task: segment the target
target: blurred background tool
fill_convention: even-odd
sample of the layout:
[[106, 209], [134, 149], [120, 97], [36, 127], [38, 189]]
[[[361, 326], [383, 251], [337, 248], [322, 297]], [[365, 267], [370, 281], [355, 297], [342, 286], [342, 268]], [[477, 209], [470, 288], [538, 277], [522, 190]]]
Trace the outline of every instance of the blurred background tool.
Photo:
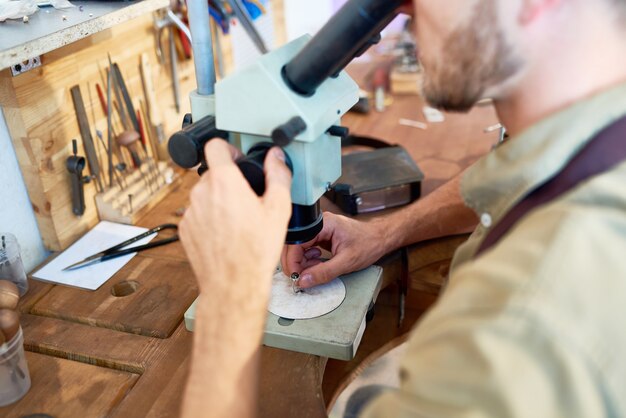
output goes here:
[[78, 156], [77, 142], [74, 138], [72, 142], [73, 155], [67, 158], [66, 167], [71, 176], [72, 210], [77, 217], [83, 215], [85, 210], [84, 185], [90, 182], [91, 177], [87, 176], [83, 176], [83, 170], [85, 167], [85, 161], [84, 157]]
[[183, 34], [188, 42], [191, 43], [191, 34], [189, 29], [180, 17], [170, 9], [168, 9], [159, 13], [155, 13], [154, 21], [156, 52], [161, 64], [165, 64], [165, 56], [163, 52], [162, 41], [162, 34], [164, 29], [168, 29], [168, 49], [169, 55], [170, 73], [172, 80], [172, 86], [175, 104], [176, 112], [180, 112], [180, 82], [178, 72], [178, 55], [176, 49], [176, 43], [175, 38], [177, 33], [177, 29]]
[[172, 80], [175, 107], [178, 114], [180, 111], [180, 84], [178, 72], [178, 56], [176, 48], [175, 41], [176, 32], [174, 27], [170, 25], [169, 32], [169, 47], [170, 69]]
[[422, 68], [417, 58], [418, 54], [416, 44], [412, 30], [412, 20], [408, 19], [405, 24], [393, 51], [396, 58], [393, 64], [390, 74], [390, 91], [394, 94], [404, 94], [417, 95], [421, 93], [422, 77]]
[[387, 67], [378, 67], [374, 72], [372, 81], [373, 85], [374, 99], [375, 107], [376, 111], [381, 112], [385, 111], [386, 103], [385, 105], [386, 96], [385, 94], [388, 87], [389, 75]]
[[242, 0], [227, 0], [233, 12], [259, 51], [263, 54], [267, 53], [269, 51], [264, 41], [254, 25], [252, 17], [251, 18], [248, 6], [251, 2], [245, 2]]
[[79, 85], [71, 87], [71, 94], [81, 135], [83, 142], [83, 146], [86, 154], [87, 160], [91, 174], [95, 179], [99, 191], [103, 191], [103, 184], [100, 177], [100, 168], [97, 155], [87, 117]]
[[140, 67], [142, 79], [142, 84], [146, 101], [148, 128], [153, 131], [156, 137], [156, 143], [152, 143], [153, 149], [153, 153], [160, 160], [167, 161], [169, 157], [163, 123], [161, 116], [160, 109], [157, 104], [158, 103], [152, 79], [152, 69], [149, 58], [147, 53], [142, 53], [140, 60]]

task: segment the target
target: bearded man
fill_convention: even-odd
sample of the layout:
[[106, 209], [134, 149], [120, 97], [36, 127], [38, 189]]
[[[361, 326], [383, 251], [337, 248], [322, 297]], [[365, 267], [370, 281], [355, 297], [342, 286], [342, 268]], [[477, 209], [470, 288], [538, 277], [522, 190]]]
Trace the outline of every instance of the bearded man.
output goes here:
[[[370, 400], [361, 415], [365, 417], [601, 417], [626, 416], [626, 333], [619, 319], [626, 305], [626, 0], [414, 0], [416, 32], [425, 78], [424, 95], [433, 106], [452, 111], [466, 111], [483, 98], [492, 98], [500, 120], [511, 138], [473, 165], [465, 173], [414, 204], [374, 222], [365, 223], [326, 213], [323, 230], [313, 242], [282, 249], [283, 270], [300, 273], [301, 288], [318, 285], [346, 273], [367, 267], [388, 252], [413, 242], [469, 230], [480, 220], [469, 240], [456, 251], [446, 289], [412, 334], [400, 369], [401, 389], [386, 392]], [[219, 416], [254, 416], [256, 388], [252, 377], [257, 372], [256, 353], [261, 336], [274, 258], [279, 256], [289, 215], [289, 173], [277, 148], [266, 159], [268, 192], [259, 199], [252, 193], [232, 162], [231, 150], [221, 141], [210, 141], [205, 152], [211, 169], [194, 189], [191, 206], [181, 226], [181, 236], [205, 298], [199, 309], [191, 382], [222, 380], [219, 396], [188, 388], [184, 411], [187, 416], [202, 416], [207, 404]], [[249, 277], [264, 278], [255, 284], [262, 292], [252, 302], [248, 295]], [[319, 259], [319, 246], [332, 249], [333, 258], [325, 262]], [[231, 302], [243, 307], [241, 311], [230, 310]], [[211, 278], [231, 277], [227, 282]], [[222, 314], [227, 320], [213, 320]]]

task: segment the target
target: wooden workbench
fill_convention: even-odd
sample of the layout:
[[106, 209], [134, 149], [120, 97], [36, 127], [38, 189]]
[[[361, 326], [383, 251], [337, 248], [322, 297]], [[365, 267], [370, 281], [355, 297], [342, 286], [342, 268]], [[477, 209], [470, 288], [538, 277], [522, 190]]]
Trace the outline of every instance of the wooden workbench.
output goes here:
[[[0, 416], [17, 417], [33, 413], [46, 413], [57, 418], [102, 416], [123, 417], [174, 417], [178, 415], [190, 360], [192, 336], [184, 327], [183, 314], [197, 295], [197, 287], [180, 242], [139, 254], [96, 292], [52, 285], [31, 280], [30, 289], [20, 306], [32, 386], [30, 392], [16, 404], [0, 409]], [[397, 295], [393, 284], [399, 273], [398, 256], [392, 254], [382, 261], [387, 286], [378, 299], [375, 318], [369, 323], [355, 361], [343, 362], [266, 347], [262, 347], [259, 417], [323, 417], [338, 390], [350, 379], [354, 370], [362, 360], [392, 339], [407, 332], [422, 312], [435, 298], [444, 271], [453, 251], [463, 238], [455, 237], [421, 244], [410, 249], [410, 283], [405, 322], [397, 329]], [[383, 113], [374, 112], [366, 116], [350, 114], [343, 120], [356, 134], [373, 136], [404, 145], [416, 160], [426, 175], [422, 190], [426, 195], [485, 153], [496, 140], [496, 134], [485, 135], [482, 130], [496, 121], [492, 107], [476, 108], [469, 116], [447, 115], [446, 123], [430, 125], [426, 131], [399, 125], [398, 118], [422, 119], [420, 98], [414, 97], [395, 97], [393, 104]], [[188, 192], [197, 179], [194, 173], [189, 173], [178, 188], [140, 221], [138, 225], [148, 227], [168, 222], [178, 223], [177, 210], [187, 204]]]

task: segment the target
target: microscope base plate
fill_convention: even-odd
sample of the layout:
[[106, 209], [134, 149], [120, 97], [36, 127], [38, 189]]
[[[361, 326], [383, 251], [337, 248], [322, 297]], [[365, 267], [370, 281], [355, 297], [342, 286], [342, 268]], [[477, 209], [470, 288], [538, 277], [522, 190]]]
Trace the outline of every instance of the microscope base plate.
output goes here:
[[[346, 289], [346, 298], [339, 307], [325, 315], [316, 318], [301, 320], [293, 320], [282, 318], [268, 312], [263, 341], [265, 345], [278, 348], [306, 353], [348, 361], [354, 358], [366, 325], [366, 315], [369, 308], [375, 301], [382, 283], [382, 267], [372, 266], [366, 269], [339, 278], [344, 282]], [[193, 331], [196, 300], [185, 313], [185, 324], [188, 330]]]

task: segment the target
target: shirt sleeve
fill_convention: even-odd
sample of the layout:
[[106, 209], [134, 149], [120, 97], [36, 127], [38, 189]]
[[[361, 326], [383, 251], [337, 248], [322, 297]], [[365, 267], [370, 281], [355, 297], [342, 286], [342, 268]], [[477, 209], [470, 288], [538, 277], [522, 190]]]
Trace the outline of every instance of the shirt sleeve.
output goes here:
[[607, 416], [598, 379], [578, 353], [570, 348], [567, 342], [547, 332], [541, 324], [520, 313], [495, 314], [491, 312], [478, 312], [462, 317], [445, 317], [431, 322], [427, 319], [411, 339], [400, 371], [402, 383], [400, 391], [387, 393], [372, 401], [363, 413], [364, 418], [398, 417], [464, 417], [594, 417]]

